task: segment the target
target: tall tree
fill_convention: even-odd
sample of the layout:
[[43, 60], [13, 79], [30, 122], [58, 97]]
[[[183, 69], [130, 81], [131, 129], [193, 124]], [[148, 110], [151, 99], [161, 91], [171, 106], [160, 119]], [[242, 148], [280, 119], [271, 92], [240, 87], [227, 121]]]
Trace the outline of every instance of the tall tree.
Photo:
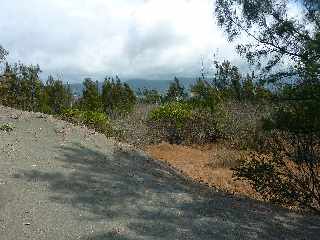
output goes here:
[[124, 114], [130, 112], [133, 108], [136, 102], [136, 97], [134, 93], [127, 83], [122, 83], [120, 79], [117, 75], [116, 77], [116, 81], [115, 82], [113, 78], [107, 78], [106, 76], [102, 89], [102, 102], [104, 111], [108, 114]]
[[0, 45], [0, 63], [5, 60], [6, 56], [7, 54], [8, 56], [8, 51], [6, 50]]
[[[228, 35], [230, 41], [245, 34], [251, 38], [250, 43], [239, 44], [237, 48], [240, 54], [246, 56], [250, 63], [261, 66], [264, 71], [269, 72], [277, 66], [281, 65], [282, 61], [286, 61], [283, 71], [278, 71], [269, 79], [278, 80], [283, 77], [291, 76], [294, 74], [303, 76], [304, 80], [316, 80], [319, 76], [320, 72], [319, 68], [320, 64], [320, 4], [318, 0], [304, 0], [300, 1], [288, 0], [217, 0], [215, 9], [219, 25], [225, 30]], [[298, 17], [292, 17], [288, 2], [295, 8], [299, 10], [300, 14]], [[266, 56], [268, 61], [263, 65]]]
[[51, 76], [49, 76], [45, 86], [44, 87], [41, 98], [41, 111], [44, 112], [54, 114], [58, 114], [63, 112], [63, 111], [71, 106], [72, 96], [71, 90], [69, 86], [64, 84], [61, 80], [57, 80], [55, 79]]
[[[271, 150], [273, 152], [271, 160], [253, 158], [248, 162], [243, 164], [238, 168], [237, 175], [250, 181], [263, 196], [272, 201], [288, 204], [296, 203], [301, 206], [320, 211], [320, 155], [318, 150], [320, 146], [320, 17], [320, 0], [304, 0], [298, 1], [286, 0], [216, 0], [216, 12], [219, 24], [223, 27], [231, 41], [245, 33], [252, 41], [245, 44], [240, 44], [237, 48], [240, 54], [245, 55], [251, 64], [261, 68], [262, 72], [267, 75], [267, 80], [278, 83], [283, 79], [288, 83], [288, 76], [293, 80], [291, 85], [286, 83], [280, 95], [281, 104], [277, 108], [272, 117], [265, 124], [265, 129], [276, 129], [279, 133], [283, 133], [281, 141], [274, 139], [275, 145]], [[299, 10], [299, 16], [293, 16], [290, 11], [289, 4]]]
[[238, 67], [232, 65], [229, 61], [225, 61], [220, 64], [219, 62], [215, 61], [216, 72], [214, 78], [213, 82], [216, 87], [223, 92], [226, 97], [232, 97], [241, 100], [241, 83], [242, 77], [239, 71]]
[[247, 100], [251, 101], [254, 100], [256, 92], [255, 90], [255, 86], [254, 82], [255, 78], [253, 71], [252, 74], [247, 74], [246, 77], [243, 82], [243, 91], [242, 89], [243, 97], [246, 101]]
[[98, 83], [89, 78], [86, 78], [83, 83], [84, 86], [82, 100], [82, 107], [87, 110], [92, 111], [98, 111], [96, 112], [102, 111], [101, 98], [100, 99], [99, 88]]
[[2, 77], [0, 85], [2, 98], [2, 103], [8, 106], [22, 108], [20, 109], [31, 111], [35, 111], [39, 110], [39, 106], [40, 96], [43, 85], [39, 77], [40, 70], [39, 66], [35, 66], [33, 65], [27, 66], [20, 63], [18, 64], [10, 65], [6, 62], [4, 73]]

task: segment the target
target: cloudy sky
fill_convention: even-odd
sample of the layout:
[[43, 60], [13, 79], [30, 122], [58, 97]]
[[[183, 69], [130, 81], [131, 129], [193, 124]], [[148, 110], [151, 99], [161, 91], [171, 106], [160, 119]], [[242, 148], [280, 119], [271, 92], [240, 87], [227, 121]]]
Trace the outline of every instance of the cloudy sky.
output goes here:
[[139, 77], [156, 79], [173, 76], [192, 76], [199, 73], [201, 66], [201, 59], [212, 59], [212, 55], [219, 49], [218, 55], [236, 61], [237, 57], [232, 48], [215, 22], [213, 0], [27, 0], [3, 0], [1, 4], [0, 27], [1, 36], [0, 42], [10, 53], [9, 61], [21, 61], [27, 64], [39, 64], [45, 74], [58, 74], [66, 80], [74, 81], [85, 76], [97, 77], [116, 73], [125, 78]]

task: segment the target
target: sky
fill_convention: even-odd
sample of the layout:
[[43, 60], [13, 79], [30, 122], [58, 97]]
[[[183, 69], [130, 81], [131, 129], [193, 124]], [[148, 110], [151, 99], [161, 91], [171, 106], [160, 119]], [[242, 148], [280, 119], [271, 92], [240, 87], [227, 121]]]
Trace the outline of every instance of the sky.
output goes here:
[[71, 82], [81, 81], [83, 77], [100, 78], [104, 76], [117, 74], [124, 78], [140, 78], [157, 79], [170, 78], [174, 76], [194, 76], [200, 73], [202, 58], [208, 65], [213, 59], [213, 54], [236, 62], [238, 57], [233, 48], [215, 22], [213, 0], [27, 0], [3, 0], [1, 4], [0, 27], [0, 44], [10, 52], [8, 60], [13, 62], [20, 61], [26, 64], [39, 64], [44, 74], [52, 74]]

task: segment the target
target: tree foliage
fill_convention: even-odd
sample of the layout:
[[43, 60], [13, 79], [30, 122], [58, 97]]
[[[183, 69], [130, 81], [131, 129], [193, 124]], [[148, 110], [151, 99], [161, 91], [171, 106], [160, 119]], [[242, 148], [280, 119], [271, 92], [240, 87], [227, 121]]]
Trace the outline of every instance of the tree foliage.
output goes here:
[[51, 114], [59, 114], [71, 106], [72, 102], [72, 93], [69, 85], [65, 85], [61, 80], [56, 80], [51, 76], [49, 76], [40, 97], [40, 106], [41, 112], [43, 112]]
[[223, 99], [223, 95], [220, 91], [207, 81], [206, 81], [202, 79], [198, 79], [196, 83], [193, 85], [191, 87], [192, 98], [191, 101], [193, 105], [199, 108], [208, 110], [213, 113], [214, 112], [215, 112], [221, 103]]
[[114, 79], [110, 78], [106, 78], [103, 85], [102, 90], [102, 103], [104, 111], [108, 114], [125, 114], [131, 112], [136, 102], [136, 97], [134, 93], [130, 87], [127, 83], [122, 83], [120, 79], [117, 76], [115, 82]]
[[66, 108], [70, 107], [72, 100], [72, 96], [70, 88], [62, 83], [62, 81], [53, 79], [53, 77], [49, 77], [49, 78], [45, 85], [40, 79], [39, 75], [41, 71], [39, 65], [33, 65], [27, 66], [20, 63], [11, 65], [5, 62], [4, 72], [0, 76], [0, 103], [7, 106], [29, 111], [38, 111], [46, 113], [57, 114], [61, 113]]
[[83, 92], [81, 102], [81, 107], [86, 110], [89, 111], [93, 111], [100, 112], [102, 111], [101, 106], [102, 108], [101, 102], [101, 98], [100, 96], [98, 82], [93, 81], [91, 78], [85, 78], [83, 84]]
[[5, 60], [6, 55], [8, 55], [8, 51], [6, 50], [0, 45], [0, 63]]
[[[266, 79], [276, 83], [281, 83], [281, 79], [292, 84], [285, 84], [278, 96], [279, 102], [271, 118], [265, 122], [265, 130], [273, 130], [281, 133], [281, 141], [273, 138], [274, 146], [271, 151], [272, 157], [268, 159], [262, 159], [252, 158], [237, 169], [236, 173], [238, 177], [247, 179], [267, 198], [274, 201], [294, 204], [313, 209], [319, 209], [319, 191], [320, 187], [319, 174], [320, 154], [318, 150], [320, 145], [319, 130], [320, 120], [319, 105], [320, 92], [320, 3], [316, 0], [293, 1], [283, 0], [217, 0], [216, 11], [219, 24], [225, 29], [230, 41], [243, 34], [245, 34], [251, 38], [251, 42], [237, 46], [239, 53], [246, 56], [250, 63], [257, 65], [267, 77]], [[298, 17], [290, 14], [290, 4], [300, 11]]]
[[[216, 0], [216, 12], [219, 25], [227, 32], [230, 41], [244, 34], [250, 37], [252, 41], [248, 43], [239, 44], [237, 48], [240, 54], [245, 55], [251, 64], [262, 65], [265, 71], [269, 72], [277, 66], [283, 61], [290, 62], [290, 68], [286, 67], [283, 71], [278, 72], [271, 79], [277, 79], [294, 74], [305, 74], [309, 75], [311, 71], [319, 76], [319, 65], [320, 53], [319, 48], [320, 44], [319, 39], [320, 21], [319, 2], [316, 0], [292, 1], [284, 0]], [[300, 15], [294, 18], [290, 12], [289, 3], [295, 8], [300, 10]], [[264, 65], [263, 62], [266, 58], [268, 60]]]

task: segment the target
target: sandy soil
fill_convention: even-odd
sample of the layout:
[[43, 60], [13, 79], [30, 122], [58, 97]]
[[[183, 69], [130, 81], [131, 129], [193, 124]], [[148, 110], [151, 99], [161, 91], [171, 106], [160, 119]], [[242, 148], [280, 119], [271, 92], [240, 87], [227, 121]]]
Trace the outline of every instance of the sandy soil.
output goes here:
[[[145, 151], [153, 158], [164, 162], [172, 166], [185, 175], [191, 177], [194, 181], [204, 183], [211, 187], [215, 187], [223, 191], [229, 192], [229, 193], [241, 196], [253, 197], [256, 199], [262, 199], [250, 186], [250, 185], [242, 181], [237, 181], [233, 179], [233, 173], [230, 169], [230, 164], [235, 164], [232, 162], [238, 162], [238, 158], [232, 156], [242, 154], [237, 151], [227, 149], [222, 145], [218, 144], [214, 144], [206, 146], [193, 146], [171, 145], [167, 143], [162, 143], [145, 147]], [[224, 166], [224, 161], [227, 166]]]
[[7, 240], [44, 239], [55, 240], [74, 239], [87, 240], [117, 239], [122, 240], [145, 239], [197, 239], [201, 240], [224, 239], [319, 239], [320, 229], [320, 217], [310, 215], [302, 215], [255, 201], [232, 197], [211, 190], [205, 187], [192, 183], [169, 167], [158, 161], [153, 160], [144, 153], [95, 133], [83, 127], [77, 127], [41, 114], [20, 112], [16, 110], [0, 107], [0, 125], [4, 123], [12, 123], [15, 127], [12, 132], [0, 132], [0, 240]]

